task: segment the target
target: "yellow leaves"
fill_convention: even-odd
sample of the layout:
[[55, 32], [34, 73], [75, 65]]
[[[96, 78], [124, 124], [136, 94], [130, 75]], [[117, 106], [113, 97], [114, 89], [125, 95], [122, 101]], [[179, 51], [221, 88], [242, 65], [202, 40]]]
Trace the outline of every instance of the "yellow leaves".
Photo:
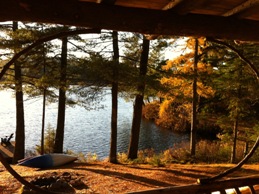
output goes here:
[[201, 82], [197, 82], [197, 93], [201, 96], [207, 98], [214, 96], [215, 92], [212, 88], [213, 87], [207, 86], [206, 86], [202, 83]]
[[163, 66], [163, 69], [166, 70], [170, 70], [171, 68], [176, 69], [180, 68], [181, 70], [181, 67], [188, 63], [193, 63], [189, 60], [191, 59], [192, 61], [193, 55], [192, 53], [187, 53], [189, 54], [181, 55], [177, 57], [173, 60], [168, 60], [166, 64], [166, 65]]
[[[190, 55], [186, 56], [185, 54], [185, 56], [181, 56], [173, 60], [169, 60], [165, 63], [167, 64], [163, 66], [162, 69], [167, 71], [171, 70], [172, 72], [172, 74], [178, 74], [182, 73], [191, 75], [193, 72], [194, 60], [192, 56]], [[213, 70], [213, 69], [210, 64], [203, 63], [198, 61], [197, 68], [198, 73], [205, 72], [209, 74], [211, 74]], [[187, 57], [189, 58], [184, 58]]]
[[[198, 41], [199, 48], [198, 52], [199, 54], [201, 53], [201, 49], [205, 47], [206, 47], [206, 38], [202, 37], [197, 39]], [[190, 50], [194, 50], [196, 39], [194, 38], [190, 38], [187, 42], [187, 46]]]
[[177, 86], [182, 85], [182, 84], [184, 80], [182, 79], [180, 79], [176, 77], [168, 77], [170, 78], [163, 77], [160, 82], [161, 82], [161, 84], [173, 86]]
[[166, 65], [162, 66], [162, 69], [168, 71], [166, 70], [171, 70], [169, 69], [173, 66], [174, 62], [172, 60], [168, 60], [166, 63]]
[[[184, 96], [187, 98], [192, 98], [193, 93], [192, 88], [193, 81], [187, 80], [179, 77], [175, 77], [165, 78], [165, 77], [161, 79], [161, 84], [171, 88], [171, 92], [161, 95], [162, 96], [165, 98], [171, 99], [176, 97], [179, 96]], [[212, 87], [208, 86], [206, 86], [200, 81], [198, 81], [197, 84], [197, 93], [201, 96], [207, 98], [214, 96], [215, 91], [214, 91]]]
[[191, 38], [187, 40], [187, 47], [193, 50], [195, 43], [196, 39], [192, 38]]
[[169, 109], [170, 105], [172, 102], [172, 100], [164, 100], [162, 104], [160, 106], [159, 113], [159, 117], [163, 117], [165, 113], [169, 112], [167, 110]]
[[[191, 74], [193, 71], [193, 59], [185, 60], [177, 58], [176, 60], [168, 60], [166, 65], [163, 66], [162, 69], [167, 71], [171, 69], [173, 72], [173, 74], [182, 73], [187, 73]], [[206, 64], [201, 62], [198, 62], [197, 67], [197, 71], [200, 72], [205, 72], [212, 73], [212, 68], [210, 64]], [[179, 63], [179, 61], [184, 61], [184, 63]]]
[[182, 131], [180, 130], [185, 130], [186, 121], [187, 121], [190, 115], [191, 111], [191, 104], [189, 103], [179, 103], [175, 102], [175, 99], [171, 99], [171, 100], [166, 99], [161, 103], [159, 113], [159, 118], [155, 120], [157, 124], [164, 128], [169, 128], [167, 129], [173, 128], [171, 129]]
[[206, 72], [207, 70], [207, 66], [209, 65], [202, 63], [199, 62], [197, 65], [197, 71], [200, 72]]
[[[160, 80], [161, 84], [168, 88], [170, 88], [168, 92], [163, 94], [162, 97], [171, 99], [178, 97], [182, 98], [185, 97], [191, 99], [193, 94], [192, 87], [194, 76], [194, 61], [195, 39], [189, 39], [187, 42], [187, 47], [190, 48], [190, 52], [185, 54], [178, 57], [173, 60], [169, 60], [163, 68], [164, 70], [171, 71], [172, 75], [169, 77], [164, 77]], [[198, 61], [197, 68], [197, 93], [201, 96], [207, 98], [213, 96], [215, 92], [214, 92], [212, 88], [203, 84], [199, 76], [201, 74], [205, 74], [210, 75], [213, 71], [213, 67], [209, 64], [201, 62], [203, 61]], [[206, 38], [199, 38], [198, 40], [199, 54], [201, 54], [203, 48], [206, 47]]]
[[162, 97], [163, 101], [160, 106], [159, 113], [159, 118], [155, 120], [157, 124], [163, 127], [168, 128], [173, 128], [174, 130], [181, 129], [185, 129], [187, 121], [190, 117], [192, 110], [192, 101], [194, 93], [193, 89], [194, 88], [194, 80], [197, 85], [197, 91], [198, 95], [203, 97], [208, 98], [213, 96], [215, 92], [212, 87], [206, 86], [203, 82], [202, 78], [206, 79], [205, 76], [210, 74], [214, 71], [210, 64], [203, 63], [200, 57], [202, 57], [202, 51], [206, 45], [206, 38], [198, 39], [199, 43], [197, 70], [194, 71], [194, 68], [196, 59], [194, 55], [195, 51], [195, 39], [190, 39], [187, 46], [191, 51], [172, 60], [167, 61], [167, 64], [162, 68], [172, 73], [167, 77], [160, 78], [160, 82], [166, 89], [160, 92], [159, 97]]
[[192, 61], [187, 61], [189, 62], [185, 63], [185, 65], [179, 68], [179, 71], [182, 73], [192, 73], [193, 69], [193, 65]]
[[165, 77], [161, 79], [161, 84], [165, 86], [170, 88], [170, 92], [164, 94], [160, 96], [164, 96], [162, 97], [170, 99], [177, 97], [178, 96], [182, 96], [182, 95], [190, 97], [192, 93], [192, 89], [191, 85], [192, 83], [187, 80], [181, 78], [175, 77], [165, 78]]

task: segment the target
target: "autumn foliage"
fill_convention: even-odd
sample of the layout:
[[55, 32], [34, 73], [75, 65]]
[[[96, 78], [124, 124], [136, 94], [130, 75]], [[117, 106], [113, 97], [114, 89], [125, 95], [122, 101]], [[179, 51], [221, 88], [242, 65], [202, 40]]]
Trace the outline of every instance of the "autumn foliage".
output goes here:
[[[144, 108], [144, 116], [149, 119], [155, 120], [158, 125], [164, 128], [171, 129], [175, 131], [185, 131], [189, 128], [192, 108], [192, 87], [194, 72], [193, 74], [194, 54], [194, 39], [189, 39], [187, 42], [187, 46], [186, 50], [184, 54], [174, 59], [167, 61], [165, 65], [163, 66], [163, 70], [167, 72], [167, 76], [161, 77], [160, 82], [164, 90], [159, 91], [158, 95], [163, 101], [160, 103], [156, 101], [149, 104]], [[213, 97], [215, 92], [211, 86], [206, 85], [206, 81], [203, 77], [209, 76], [213, 71], [212, 66], [208, 63], [201, 60], [202, 53], [206, 46], [206, 41], [202, 37], [199, 41], [199, 49], [198, 53], [200, 57], [197, 66], [198, 70], [197, 85], [197, 91], [199, 98], [208, 98]]]

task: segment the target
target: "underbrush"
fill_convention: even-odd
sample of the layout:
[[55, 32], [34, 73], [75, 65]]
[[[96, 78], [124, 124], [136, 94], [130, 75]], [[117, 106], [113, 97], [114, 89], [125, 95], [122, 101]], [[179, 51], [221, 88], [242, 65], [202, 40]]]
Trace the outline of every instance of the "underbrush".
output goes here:
[[[190, 152], [189, 143], [183, 143], [177, 144], [173, 147], [159, 153], [155, 152], [154, 149], [139, 150], [137, 158], [133, 160], [129, 160], [126, 153], [118, 153], [117, 157], [118, 163], [137, 164], [149, 164], [155, 166], [164, 166], [168, 164], [175, 163], [183, 164], [194, 163], [228, 163], [231, 161], [232, 145], [228, 140], [228, 143], [221, 141], [216, 141], [202, 140], [196, 143], [196, 152], [195, 157], [191, 156]], [[93, 153], [84, 154], [82, 153], [76, 153], [70, 150], [65, 152], [78, 157], [78, 162], [94, 162], [99, 161], [97, 154]], [[51, 129], [51, 127], [49, 127], [46, 134], [45, 139], [44, 145], [46, 153], [52, 153], [53, 149], [55, 133]], [[244, 153], [246, 149], [245, 148], [246, 146], [244, 142], [238, 142], [236, 150], [236, 161], [239, 162], [245, 155]], [[259, 151], [256, 151], [253, 155], [248, 162], [251, 163], [255, 163], [259, 161]], [[37, 146], [34, 152], [30, 152], [28, 156], [37, 155], [40, 151], [41, 147]]]
[[66, 154], [72, 155], [77, 157], [77, 161], [80, 162], [85, 163], [89, 163], [99, 161], [98, 155], [96, 153], [92, 153], [90, 152], [85, 155], [85, 154], [81, 152], [79, 153], [74, 152], [70, 150], [69, 150], [65, 152], [67, 153]]
[[[175, 163], [183, 164], [198, 163], [230, 163], [232, 148], [231, 144], [227, 143], [223, 143], [219, 141], [210, 141], [202, 140], [197, 143], [196, 149], [196, 153], [195, 157], [191, 157], [189, 149], [189, 143], [183, 143], [172, 148], [166, 150], [160, 153], [156, 153], [153, 149], [142, 150], [138, 152], [138, 158], [134, 160], [127, 159], [127, 154], [123, 153], [118, 153], [118, 160], [120, 163], [135, 164], [149, 164], [155, 166], [164, 166], [168, 164]], [[236, 158], [237, 162], [243, 159], [244, 155], [244, 146], [241, 142], [237, 145]], [[249, 163], [259, 162], [259, 151], [256, 151], [252, 158], [250, 158]]]
[[[136, 159], [132, 160], [128, 159], [126, 153], [118, 153], [117, 158], [118, 162], [124, 164], [149, 164], [158, 167], [163, 166], [174, 163], [179, 164], [183, 164], [204, 163], [208, 164], [215, 163], [230, 163], [231, 159], [232, 145], [229, 143], [224, 143], [220, 141], [214, 141], [202, 140], [197, 143], [196, 148], [196, 153], [195, 157], [192, 157], [189, 150], [189, 143], [184, 143], [178, 144], [171, 148], [159, 153], [155, 153], [154, 149], [150, 149], [140, 150]], [[96, 153], [91, 153], [86, 154], [80, 153], [75, 153], [71, 151], [67, 151], [68, 154], [74, 155], [78, 157], [79, 162], [93, 162], [100, 161]], [[236, 155], [236, 161], [238, 162], [243, 159], [245, 146], [240, 141], [237, 146]], [[257, 150], [247, 163], [257, 163], [259, 160], [259, 152]], [[104, 159], [107, 161], [109, 159]]]

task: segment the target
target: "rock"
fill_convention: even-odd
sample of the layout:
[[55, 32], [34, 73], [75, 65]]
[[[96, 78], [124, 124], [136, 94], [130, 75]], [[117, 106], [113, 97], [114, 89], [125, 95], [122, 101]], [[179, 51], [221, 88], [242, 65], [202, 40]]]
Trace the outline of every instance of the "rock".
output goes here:
[[[42, 189], [56, 192], [73, 194], [74, 192], [75, 194], [75, 190], [73, 187], [70, 183], [72, 179], [71, 177], [73, 176], [69, 173], [64, 173], [61, 175], [59, 177], [57, 173], [52, 173], [51, 175], [47, 175], [40, 177], [38, 177], [32, 180], [31, 180], [30, 184], [31, 183], [42, 188]], [[20, 193], [23, 194], [33, 194], [37, 192], [32, 191], [28, 188], [23, 186]]]

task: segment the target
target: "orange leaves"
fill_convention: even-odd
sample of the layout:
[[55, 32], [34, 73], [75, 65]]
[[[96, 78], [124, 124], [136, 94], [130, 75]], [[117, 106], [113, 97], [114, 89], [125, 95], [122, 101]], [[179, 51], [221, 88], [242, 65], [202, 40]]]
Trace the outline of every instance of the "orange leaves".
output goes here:
[[176, 77], [165, 78], [165, 77], [161, 79], [161, 84], [169, 88], [167, 93], [163, 93], [161, 96], [164, 98], [170, 99], [174, 99], [175, 98], [183, 95], [186, 96], [190, 97], [191, 93], [191, 83], [186, 80]]
[[[192, 74], [193, 70], [193, 62], [194, 64], [193, 58], [187, 59], [183, 59], [183, 56], [179, 56], [181, 57], [174, 59], [176, 60], [168, 60], [166, 65], [163, 66], [163, 70], [167, 70], [167, 71], [171, 70], [173, 74], [186, 73]], [[198, 62], [197, 67], [198, 72], [203, 72], [212, 73], [212, 68], [210, 64], [206, 64], [201, 62]]]
[[[198, 50], [198, 54], [201, 54], [202, 52], [202, 50], [205, 46], [206, 48], [206, 38], [202, 37], [200, 38], [198, 38], [198, 47], [199, 45]], [[192, 38], [191, 37], [188, 41], [187, 39], [187, 47], [192, 51], [193, 51], [195, 46], [194, 47], [196, 39]]]
[[[164, 92], [163, 97], [171, 99], [173, 94], [173, 98], [180, 96], [184, 96], [187, 98], [192, 98], [192, 87], [194, 72], [194, 53], [195, 39], [190, 38], [187, 42], [186, 46], [189, 50], [189, 52], [176, 58], [173, 60], [169, 60], [163, 68], [163, 69], [171, 72], [171, 76], [163, 77], [160, 81], [162, 85], [168, 87], [168, 90], [173, 90], [173, 92], [169, 91], [166, 95]], [[198, 61], [197, 68], [198, 75], [197, 76], [197, 91], [199, 95], [206, 98], [210, 97], [214, 95], [213, 89], [209, 86], [205, 86], [202, 80], [199, 76], [201, 74], [211, 74], [213, 71], [212, 65]], [[199, 56], [201, 56], [203, 50], [206, 46], [206, 38], [198, 38], [199, 46]]]
[[[178, 77], [174, 77], [166, 78], [165, 77], [161, 79], [161, 84], [165, 85], [166, 87], [170, 87], [171, 92], [161, 95], [162, 96], [165, 98], [171, 99], [174, 98], [181, 96], [185, 96], [187, 98], [192, 98], [192, 81], [190, 80], [186, 80]], [[208, 86], [206, 86], [200, 81], [198, 81], [197, 84], [197, 93], [201, 96], [207, 98], [208, 98], [213, 96], [215, 92], [212, 87]]]
[[[156, 120], [156, 123], [161, 126], [167, 128], [171, 128], [175, 130], [184, 130], [190, 121], [192, 109], [192, 102], [194, 93], [192, 88], [196, 88], [194, 84], [195, 82], [197, 86], [196, 93], [197, 91], [198, 95], [203, 97], [208, 98], [213, 96], [215, 92], [211, 86], [204, 84], [210, 82], [205, 78], [214, 71], [211, 65], [203, 62], [202, 57], [203, 51], [206, 46], [206, 39], [202, 38], [199, 39], [198, 52], [198, 58], [197, 56], [197, 52], [195, 52], [195, 39], [189, 39], [186, 46], [188, 51], [185, 54], [178, 57], [173, 60], [169, 60], [163, 68], [164, 70], [168, 71], [168, 76], [161, 78], [160, 82], [166, 89], [160, 92], [159, 97], [162, 97], [163, 101], [160, 106], [159, 112], [159, 116]], [[195, 66], [195, 61], [197, 64], [197, 69]]]
[[183, 64], [185, 64], [183, 65], [190, 64], [190, 65], [194, 62], [190, 61], [193, 57], [193, 53], [188, 53], [184, 55], [182, 55], [178, 57], [173, 60], [168, 60], [166, 65], [164, 66], [163, 67], [164, 70], [168, 70], [172, 69], [175, 70], [180, 70], [182, 68]]
[[177, 103], [173, 100], [175, 99], [168, 100], [166, 99], [161, 103], [159, 113], [159, 117], [160, 118], [156, 119], [156, 123], [163, 128], [172, 129], [176, 131], [183, 131], [186, 129], [187, 121], [189, 118], [191, 111], [191, 104], [187, 103], [181, 104], [182, 103]]
[[203, 83], [199, 82], [197, 82], [197, 93], [201, 96], [207, 98], [213, 97], [215, 93], [215, 89], [214, 91], [213, 88], [209, 86], [205, 86]]

